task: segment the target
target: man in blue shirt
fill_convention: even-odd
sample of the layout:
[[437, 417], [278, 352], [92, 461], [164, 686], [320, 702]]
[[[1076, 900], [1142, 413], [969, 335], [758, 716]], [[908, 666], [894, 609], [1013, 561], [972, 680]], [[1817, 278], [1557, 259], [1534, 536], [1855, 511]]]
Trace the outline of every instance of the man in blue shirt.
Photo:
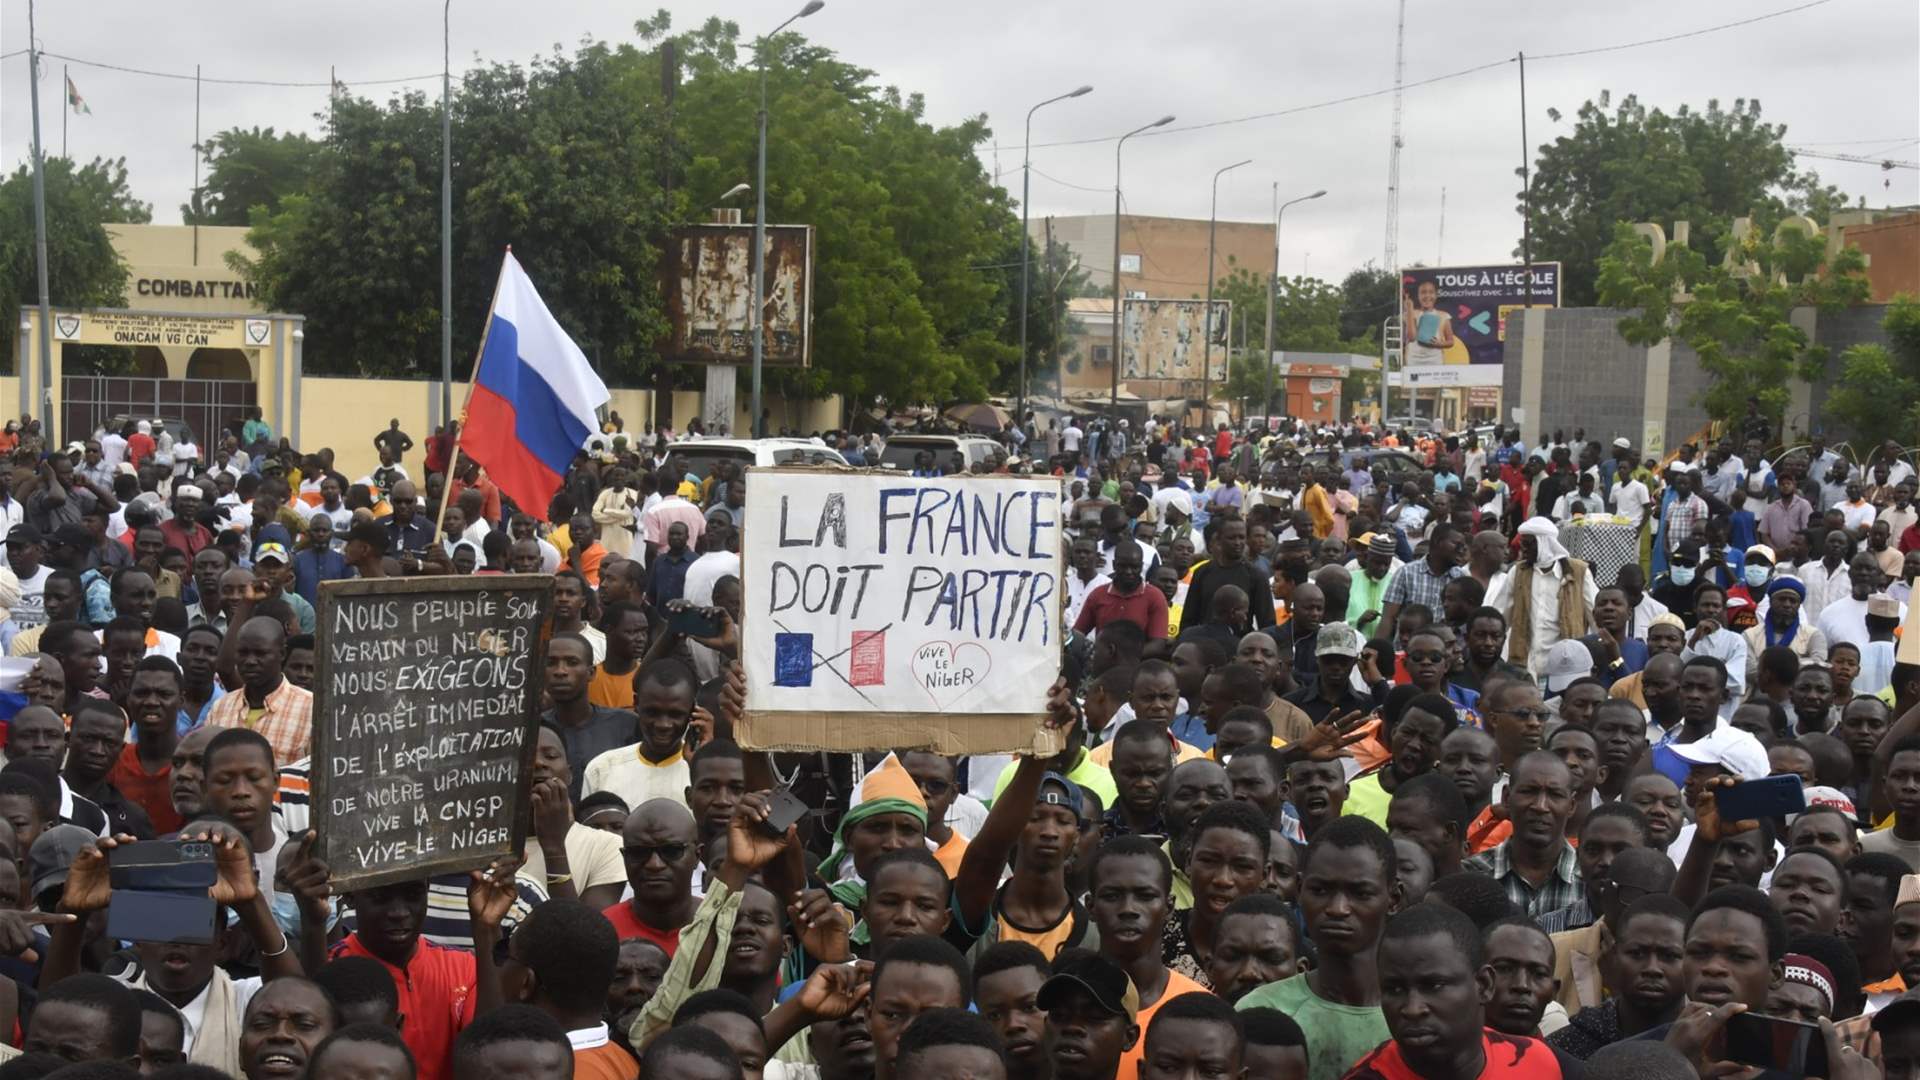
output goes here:
[[699, 556], [688, 549], [688, 531], [684, 523], [675, 522], [668, 527], [666, 550], [658, 555], [649, 568], [646, 589], [646, 597], [656, 610], [664, 610], [666, 604], [683, 596], [687, 570]]

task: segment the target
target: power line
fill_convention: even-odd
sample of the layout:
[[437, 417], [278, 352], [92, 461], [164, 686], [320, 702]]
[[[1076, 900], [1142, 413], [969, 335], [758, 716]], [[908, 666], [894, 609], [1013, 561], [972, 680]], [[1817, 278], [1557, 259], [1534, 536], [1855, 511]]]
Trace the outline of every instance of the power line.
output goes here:
[[[1681, 33], [1594, 48], [1539, 55], [1540, 60], [1565, 59], [1667, 43], [1746, 26], [1797, 13], [1828, 4], [1834, 0], [1811, 0], [1796, 6]], [[1395, 93], [1397, 88], [1390, 86], [1314, 103], [1274, 111], [1188, 125], [1168, 127], [1144, 133], [1143, 137], [1161, 136], [1277, 118], [1331, 107]], [[1403, 88], [1417, 88], [1468, 76], [1515, 62], [1509, 57], [1403, 84]], [[1034, 149], [1112, 143], [1119, 137], [1113, 136], [1034, 144]]]
[[[42, 50], [41, 55], [66, 61], [80, 66], [131, 74], [189, 82], [196, 81], [196, 76], [190, 73], [174, 73], [87, 60], [63, 54]], [[331, 88], [333, 84], [324, 80], [319, 82], [224, 78], [206, 76], [198, 79], [201, 83], [213, 84], [292, 88]], [[419, 82], [439, 79], [442, 73], [434, 72], [406, 77], [366, 80], [342, 81], [342, 85], [374, 86]]]
[[1831, 161], [1872, 165], [1887, 169], [1897, 168], [1920, 169], [1920, 162], [1913, 162], [1866, 156], [1821, 153], [1790, 147], [1787, 149], [1796, 156]]

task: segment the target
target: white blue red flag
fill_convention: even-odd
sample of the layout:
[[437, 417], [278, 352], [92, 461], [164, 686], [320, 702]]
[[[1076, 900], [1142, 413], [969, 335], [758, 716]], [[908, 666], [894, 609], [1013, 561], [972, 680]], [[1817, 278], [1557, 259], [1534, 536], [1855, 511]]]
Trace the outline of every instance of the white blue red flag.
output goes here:
[[561, 488], [567, 468], [598, 424], [596, 409], [608, 400], [609, 392], [579, 348], [552, 316], [522, 268], [510, 253], [505, 256], [460, 443], [461, 451], [483, 466], [500, 490], [531, 516], [544, 521], [550, 499]]

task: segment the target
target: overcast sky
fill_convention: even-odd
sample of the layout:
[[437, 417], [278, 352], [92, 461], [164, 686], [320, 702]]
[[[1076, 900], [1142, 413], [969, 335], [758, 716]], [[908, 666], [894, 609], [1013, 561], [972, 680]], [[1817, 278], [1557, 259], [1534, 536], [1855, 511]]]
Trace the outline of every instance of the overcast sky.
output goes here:
[[[1034, 149], [1033, 214], [1110, 213], [1114, 172], [1113, 136], [1172, 112], [1176, 127], [1286, 110], [1392, 86], [1395, 0], [1285, 0], [1256, 4], [1035, 0], [831, 0], [798, 28], [889, 84], [923, 93], [936, 124], [987, 113], [999, 144], [980, 147], [981, 160], [1018, 196], [1023, 114], [1034, 102], [1091, 82], [1093, 94], [1051, 106], [1035, 117], [1034, 143], [1106, 140]], [[1607, 89], [1665, 107], [1758, 96], [1768, 119], [1789, 125], [1788, 144], [1828, 153], [1920, 158], [1920, 6], [1909, 0], [1825, 0], [1797, 13], [1675, 42], [1528, 64], [1529, 135], [1536, 145], [1555, 137], [1549, 107], [1571, 115], [1583, 101]], [[361, 82], [437, 71], [441, 62], [441, 5], [421, 0], [144, 4], [115, 0], [41, 0], [38, 27], [43, 49], [91, 61], [212, 77], [321, 82], [313, 89], [204, 85], [202, 131], [261, 124], [316, 132], [330, 64], [359, 92], [382, 98], [394, 89]], [[1332, 277], [1383, 255], [1392, 94], [1294, 114], [1128, 141], [1124, 185], [1130, 212], [1205, 218], [1213, 170], [1247, 157], [1255, 160], [1220, 181], [1222, 219], [1265, 220], [1276, 180], [1283, 198], [1325, 187], [1327, 197], [1287, 212], [1281, 269]], [[1521, 144], [1516, 66], [1503, 62], [1482, 72], [1406, 90], [1400, 236], [1401, 261], [1507, 262], [1520, 232], [1514, 201]], [[1683, 33], [1795, 6], [1797, 0], [1615, 0], [1611, 3], [1414, 0], [1408, 7], [1406, 82], [1412, 83], [1527, 53], [1534, 57]], [[156, 222], [175, 222], [193, 181], [194, 84], [71, 64], [70, 73], [93, 115], [68, 117], [72, 156], [125, 155], [137, 195], [153, 203]], [[656, 7], [594, 0], [454, 0], [452, 44], [456, 72], [475, 58], [512, 60], [587, 37], [631, 41], [633, 20]], [[1920, 203], [1920, 171], [1805, 159], [1827, 180], [1876, 206]], [[23, 55], [0, 62], [0, 158], [10, 170], [29, 158], [28, 63]], [[676, 28], [692, 28], [714, 13], [738, 22], [746, 34], [762, 33], [793, 12], [801, 0], [734, 0], [721, 4], [670, 3]], [[42, 136], [52, 154], [61, 148], [61, 60], [41, 83]], [[26, 46], [26, 0], [9, 0], [0, 11], [0, 54]]]

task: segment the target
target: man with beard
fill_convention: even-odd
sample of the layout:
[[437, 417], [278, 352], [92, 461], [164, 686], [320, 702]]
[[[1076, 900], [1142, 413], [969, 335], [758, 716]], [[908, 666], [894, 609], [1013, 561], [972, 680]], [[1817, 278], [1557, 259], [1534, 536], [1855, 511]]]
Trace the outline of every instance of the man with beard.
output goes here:
[[[1547, 1037], [1550, 1044], [1571, 1056], [1585, 1061], [1603, 1047], [1674, 1021], [1685, 1003], [1684, 931], [1691, 914], [1685, 905], [1664, 892], [1642, 896], [1615, 917], [1618, 926], [1610, 948], [1599, 954], [1595, 986], [1602, 977], [1615, 993], [1575, 1011], [1568, 1026]], [[1593, 957], [1583, 954], [1592, 967]]]
[[1391, 1039], [1359, 1060], [1349, 1075], [1360, 1080], [1414, 1080], [1425, 1077], [1449, 1077], [1461, 1080], [1510, 1075], [1553, 1080], [1574, 1074], [1575, 1067], [1545, 1042], [1526, 1036], [1507, 1034], [1491, 1027], [1485, 1002], [1491, 988], [1481, 931], [1464, 915], [1444, 905], [1419, 904], [1389, 918], [1378, 949], [1378, 974], [1382, 1015]]
[[[1319, 961], [1314, 970], [1263, 986], [1241, 997], [1237, 1008], [1273, 1007], [1295, 1018], [1307, 1035], [1310, 1080], [1334, 1080], [1348, 1073], [1349, 1066], [1392, 1035], [1382, 1014], [1382, 976], [1388, 965], [1375, 959], [1387, 913], [1399, 905], [1401, 893], [1396, 874], [1397, 855], [1385, 831], [1363, 818], [1338, 818], [1323, 829], [1309, 849], [1300, 893], [1307, 931], [1319, 949]], [[1471, 993], [1475, 964], [1466, 976]], [[1476, 1005], [1473, 1026], [1479, 1027]]]
[[[1864, 651], [1873, 639], [1867, 619], [1871, 599], [1882, 590], [1883, 573], [1872, 553], [1862, 552], [1853, 556], [1847, 573], [1848, 593], [1830, 601], [1818, 613], [1818, 629], [1825, 637], [1829, 647], [1840, 642], [1852, 643]], [[1906, 614], [1905, 605], [1901, 603], [1898, 610], [1900, 621], [1904, 624]]]
[[1213, 592], [1227, 585], [1238, 586], [1246, 595], [1253, 627], [1262, 628], [1274, 625], [1275, 607], [1268, 576], [1259, 572], [1248, 560], [1248, 535], [1246, 522], [1238, 518], [1216, 518], [1208, 523], [1209, 545], [1215, 556], [1193, 572], [1184, 608], [1189, 611], [1209, 611]]
[[1565, 764], [1551, 752], [1533, 751], [1518, 759], [1512, 770], [1503, 803], [1513, 834], [1492, 849], [1466, 860], [1465, 868], [1491, 876], [1502, 885], [1512, 903], [1531, 917], [1537, 917], [1578, 900], [1583, 889], [1577, 852], [1566, 841], [1565, 828], [1573, 808], [1573, 779]]
[[1496, 670], [1503, 663], [1502, 652], [1507, 636], [1507, 620], [1505, 615], [1495, 608], [1483, 606], [1474, 611], [1466, 621], [1463, 669], [1451, 677], [1450, 682], [1477, 695], [1484, 693]]
[[1391, 579], [1400, 568], [1396, 555], [1397, 547], [1392, 534], [1383, 529], [1371, 536], [1358, 562], [1360, 573], [1352, 578], [1345, 622], [1366, 633], [1387, 636], [1385, 632], [1376, 630], [1374, 624], [1380, 618], [1383, 604]]
[[1052, 969], [1041, 951], [1022, 941], [1004, 941], [989, 947], [973, 965], [973, 1000], [980, 1015], [992, 1024], [1003, 1045], [1008, 1080], [1045, 1080], [1049, 1073], [1044, 1040], [1046, 1017], [1036, 1000]]

